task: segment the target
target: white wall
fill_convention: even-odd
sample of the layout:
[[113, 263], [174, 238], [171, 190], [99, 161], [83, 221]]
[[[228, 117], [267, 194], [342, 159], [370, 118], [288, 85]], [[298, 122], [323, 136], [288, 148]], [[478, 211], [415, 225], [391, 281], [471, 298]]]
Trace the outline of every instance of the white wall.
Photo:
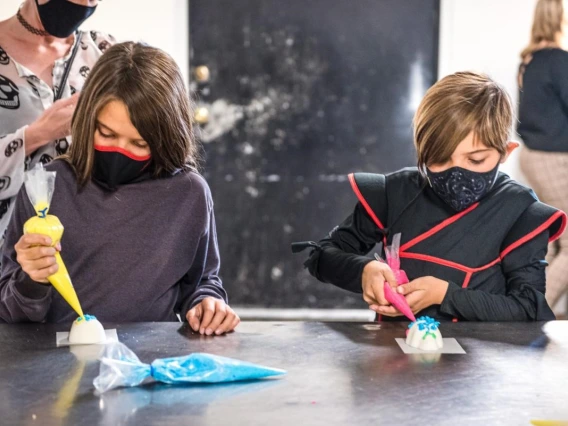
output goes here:
[[[82, 29], [87, 30], [92, 29], [112, 34], [119, 40], [124, 41], [128, 40], [143, 41], [166, 51], [173, 56], [182, 70], [187, 84], [189, 69], [188, 8], [188, 0], [109, 0], [100, 2], [95, 14], [85, 22]], [[3, 20], [15, 14], [22, 0], [0, 0], [0, 20]]]
[[[536, 0], [441, 0], [442, 11], [440, 35], [439, 68], [439, 77], [458, 71], [471, 70], [487, 73], [506, 88], [516, 105], [518, 93], [516, 80], [520, 51], [528, 44]], [[518, 167], [518, 151], [508, 161], [501, 169], [515, 178], [522, 180]]]

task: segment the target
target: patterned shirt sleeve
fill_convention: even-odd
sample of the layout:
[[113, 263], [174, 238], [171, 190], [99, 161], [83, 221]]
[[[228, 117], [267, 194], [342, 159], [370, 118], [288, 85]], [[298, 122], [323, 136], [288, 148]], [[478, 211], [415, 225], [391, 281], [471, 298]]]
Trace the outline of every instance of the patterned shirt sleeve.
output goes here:
[[24, 148], [25, 138], [25, 126], [13, 133], [5, 135], [0, 135], [0, 238], [0, 248], [2, 244], [4, 231], [7, 227], [11, 213], [13, 209], [13, 201], [23, 183], [25, 163], [25, 152]]

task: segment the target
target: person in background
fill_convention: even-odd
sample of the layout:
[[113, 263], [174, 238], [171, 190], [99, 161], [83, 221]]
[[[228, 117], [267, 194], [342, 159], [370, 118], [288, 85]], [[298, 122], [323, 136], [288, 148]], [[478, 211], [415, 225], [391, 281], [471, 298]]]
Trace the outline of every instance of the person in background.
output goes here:
[[89, 32], [78, 32], [79, 26], [95, 12], [99, 0], [25, 0], [15, 15], [0, 23], [0, 249], [14, 206], [15, 198], [23, 183], [24, 172], [39, 162], [47, 164], [55, 157], [66, 153], [71, 142], [69, 137], [71, 120], [77, 100], [77, 94], [81, 89], [92, 67], [105, 50], [115, 42], [112, 36], [93, 31]]
[[[564, 2], [560, 0], [538, 0], [536, 7], [530, 43], [521, 53], [522, 62], [519, 69], [518, 79], [520, 94], [518, 131], [524, 143], [520, 156], [520, 167], [528, 182], [542, 202], [549, 204], [564, 211], [568, 211], [568, 52], [563, 49], [563, 39], [566, 21]], [[546, 298], [552, 308], [568, 290], [568, 234], [563, 234], [556, 244], [552, 245], [548, 259]]]

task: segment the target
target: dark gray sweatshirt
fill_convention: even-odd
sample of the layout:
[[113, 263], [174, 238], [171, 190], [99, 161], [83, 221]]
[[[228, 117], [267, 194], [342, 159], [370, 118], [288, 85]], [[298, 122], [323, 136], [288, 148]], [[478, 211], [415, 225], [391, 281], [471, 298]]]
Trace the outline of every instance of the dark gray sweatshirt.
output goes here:
[[[177, 321], [176, 313], [180, 313], [183, 320], [189, 309], [208, 296], [228, 300], [218, 275], [220, 263], [211, 195], [206, 181], [197, 173], [185, 172], [167, 178], [146, 180], [122, 186], [114, 192], [109, 192], [91, 181], [80, 191], [70, 165], [57, 159], [47, 169], [57, 172], [50, 214], [58, 216], [65, 229], [61, 255], [70, 275], [84, 312], [94, 315], [102, 322]], [[14, 246], [20, 238], [25, 221], [35, 214], [24, 188], [21, 189], [7, 233], [2, 254], [2, 269], [0, 279], [0, 322], [72, 322], [77, 316], [52, 286], [34, 282], [17, 264]]]

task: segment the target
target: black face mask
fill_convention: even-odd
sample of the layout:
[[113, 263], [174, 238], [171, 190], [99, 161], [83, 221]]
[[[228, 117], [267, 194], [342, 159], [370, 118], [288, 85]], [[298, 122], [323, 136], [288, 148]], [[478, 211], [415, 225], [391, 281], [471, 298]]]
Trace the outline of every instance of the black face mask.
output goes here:
[[466, 209], [478, 201], [490, 191], [496, 179], [498, 168], [498, 164], [493, 170], [483, 173], [474, 172], [460, 167], [453, 167], [447, 170], [435, 173], [426, 168], [428, 179], [433, 190], [438, 196], [455, 210], [459, 212]]
[[137, 182], [146, 178], [150, 178], [149, 169], [151, 158], [150, 156], [142, 157], [137, 157], [129, 153], [118, 148], [114, 148], [95, 146], [94, 160], [92, 176], [95, 181], [107, 189], [115, 191], [119, 185]]
[[96, 6], [90, 7], [76, 4], [66, 0], [50, 0], [47, 4], [39, 5], [38, 0], [36, 0], [39, 16], [46, 31], [54, 37], [65, 38], [74, 33], [84, 21], [94, 13]]

